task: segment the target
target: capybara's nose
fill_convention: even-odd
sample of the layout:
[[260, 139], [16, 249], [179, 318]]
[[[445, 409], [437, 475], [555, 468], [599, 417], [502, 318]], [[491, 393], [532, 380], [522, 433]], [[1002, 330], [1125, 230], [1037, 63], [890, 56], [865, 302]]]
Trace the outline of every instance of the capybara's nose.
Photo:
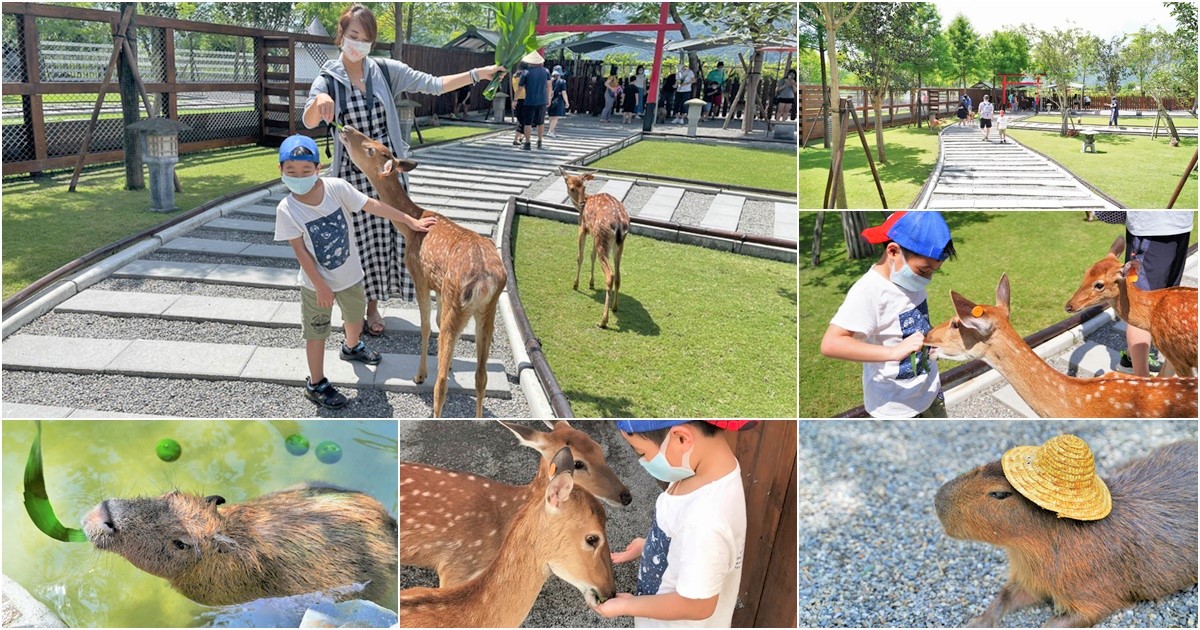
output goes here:
[[624, 506], [630, 505], [632, 501], [631, 493], [627, 490], [621, 492], [619, 499], [620, 499], [620, 503]]
[[98, 505], [86, 514], [83, 520], [85, 527], [90, 523], [96, 526], [103, 526], [109, 534], [116, 530], [112, 518], [107, 499]]

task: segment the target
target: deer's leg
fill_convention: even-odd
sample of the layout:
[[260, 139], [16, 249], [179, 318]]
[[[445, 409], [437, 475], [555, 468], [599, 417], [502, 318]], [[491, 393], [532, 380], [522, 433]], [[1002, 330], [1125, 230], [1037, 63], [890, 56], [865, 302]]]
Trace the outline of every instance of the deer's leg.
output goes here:
[[434, 387], [433, 417], [441, 417], [448, 390], [448, 376], [453, 358], [453, 350], [458, 337], [470, 315], [464, 312], [460, 304], [450, 302], [448, 295], [439, 295], [439, 299], [447, 301], [439, 306], [440, 319], [439, 323], [437, 376]]
[[618, 308], [619, 293], [621, 282], [621, 273], [620, 269], [621, 259], [623, 252], [624, 243], [615, 243], [613, 254], [614, 279], [613, 286], [613, 296], [612, 311], [616, 312]]
[[609, 316], [610, 305], [613, 301], [614, 295], [614, 280], [615, 280], [613, 268], [610, 263], [607, 251], [600, 251], [600, 262], [604, 276], [605, 288], [605, 305], [604, 312], [599, 327], [606, 328]]
[[594, 291], [594, 277], [595, 265], [597, 254], [597, 250], [600, 249], [601, 244], [596, 235], [593, 235], [593, 247], [591, 251], [591, 266], [589, 282], [589, 289]]
[[487, 383], [487, 364], [494, 328], [496, 301], [494, 301], [481, 311], [475, 314], [476, 327], [475, 336], [475, 341], [477, 353], [477, 362], [475, 375], [476, 399], [476, 417], [483, 417], [483, 407]]
[[579, 228], [578, 241], [577, 270], [575, 280], [573, 286], [573, 290], [578, 290], [578, 286], [584, 246], [586, 239], [586, 231], [581, 221]]
[[[414, 382], [418, 384], [425, 382], [427, 375], [427, 359], [431, 329], [430, 319], [431, 305], [430, 289], [427, 278], [419, 273], [411, 273], [414, 281], [420, 316], [421, 338], [418, 350], [419, 359], [417, 373], [414, 377]], [[414, 267], [409, 266], [410, 274]]]

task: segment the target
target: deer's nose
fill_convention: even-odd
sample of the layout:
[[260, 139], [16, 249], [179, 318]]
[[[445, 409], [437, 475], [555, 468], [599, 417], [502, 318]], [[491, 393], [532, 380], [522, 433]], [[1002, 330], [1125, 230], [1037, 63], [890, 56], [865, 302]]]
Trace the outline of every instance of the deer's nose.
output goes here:
[[631, 494], [628, 490], [624, 490], [626, 491], [621, 492], [619, 497], [620, 501], [623, 506], [627, 506], [631, 504], [632, 500]]

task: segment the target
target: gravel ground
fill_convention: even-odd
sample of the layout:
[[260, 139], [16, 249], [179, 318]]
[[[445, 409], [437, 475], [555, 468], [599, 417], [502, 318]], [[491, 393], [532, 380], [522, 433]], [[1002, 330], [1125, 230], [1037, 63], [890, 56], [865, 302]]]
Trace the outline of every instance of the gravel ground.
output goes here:
[[686, 190], [670, 220], [677, 223], [687, 225], [699, 225], [711, 206], [716, 195], [700, 193]]
[[[273, 234], [217, 229], [202, 227], [182, 235], [186, 237], [241, 242], [255, 244], [279, 244], [286, 245], [286, 242], [278, 242], [273, 239]], [[228, 218], [235, 218], [248, 219], [252, 217], [242, 215]], [[261, 220], [261, 217], [253, 217], [257, 220]]]
[[623, 201], [630, 216], [637, 216], [652, 196], [656, 189], [654, 186], [635, 184], [630, 190]]
[[[467, 420], [448, 422], [409, 421], [400, 423], [400, 460], [419, 462], [484, 475], [506, 483], [528, 483], [534, 473], [537, 457], [533, 452], [517, 445], [511, 433], [494, 423]], [[642, 470], [637, 457], [610, 422], [573, 420], [572, 424], [590, 434], [606, 451], [609, 465], [633, 494], [633, 504], [623, 508], [606, 507], [609, 543], [613, 550], [623, 549], [633, 538], [645, 535], [650, 527], [654, 502], [660, 492], [657, 483]], [[552, 574], [547, 581], [534, 607], [524, 623], [525, 627], [632, 627], [632, 618], [603, 619], [588, 609], [578, 590]], [[400, 588], [438, 585], [435, 572], [403, 565], [400, 570]], [[631, 592], [636, 586], [636, 562], [614, 566], [618, 592]], [[522, 424], [546, 428], [540, 423], [529, 421]], [[400, 518], [404, 517], [402, 503]]]
[[762, 201], [747, 200], [744, 204], [737, 230], [744, 233], [770, 236], [774, 235], [774, 204]]
[[[147, 278], [110, 278], [96, 284], [93, 288], [109, 291], [125, 291], [151, 293], [192, 295], [211, 297], [222, 297], [299, 302], [300, 298], [298, 289], [275, 289], [234, 285], [223, 285], [186, 281], [176, 281]], [[384, 305], [390, 305], [398, 301], [388, 301]]]
[[[1100, 475], [1107, 476], [1120, 464], [1172, 440], [1196, 438], [1196, 421], [1023, 420], [1019, 421], [802, 421], [799, 457], [799, 627], [896, 627], [959, 626], [982, 612], [1006, 580], [1008, 567], [1004, 552], [990, 545], [951, 539], [945, 535], [933, 509], [933, 497], [941, 485], [969, 469], [993, 461], [1014, 445], [1037, 445], [1060, 433], [1073, 433], [1087, 441], [1095, 454]], [[1195, 627], [1197, 623], [1197, 594], [1196, 587], [1156, 602], [1144, 602], [1106, 618], [1100, 627]], [[1007, 627], [1038, 627], [1052, 616], [1046, 605], [1006, 615], [1004, 622]]]
[[141, 260], [177, 262], [223, 264], [232, 264], [242, 266], [251, 266], [286, 269], [299, 270], [299, 264], [295, 258], [276, 258], [243, 256], [237, 255], [199, 253], [165, 250], [161, 249], [142, 257]]

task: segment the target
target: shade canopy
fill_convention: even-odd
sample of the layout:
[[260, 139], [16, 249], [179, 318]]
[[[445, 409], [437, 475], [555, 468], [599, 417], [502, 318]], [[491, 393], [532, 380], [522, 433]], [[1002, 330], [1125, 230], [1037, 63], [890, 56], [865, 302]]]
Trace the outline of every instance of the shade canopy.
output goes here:
[[478, 51], [495, 50], [500, 36], [497, 31], [484, 29], [480, 29], [470, 26], [466, 31], [451, 40], [442, 47], [445, 48], [460, 48]]
[[588, 54], [615, 47], [627, 47], [651, 51], [655, 48], [655, 38], [637, 36], [631, 33], [615, 32], [613, 33], [599, 33], [574, 42], [561, 42], [551, 46], [547, 50], [548, 54], [552, 54], [564, 49], [577, 54]]
[[759, 50], [768, 50], [778, 52], [794, 51], [797, 49], [794, 43], [783, 40], [766, 40], [758, 42], [750, 42], [744, 37], [732, 35], [718, 35], [709, 37], [683, 40], [664, 45], [664, 52], [699, 52], [718, 48], [734, 46], [752, 46]]

